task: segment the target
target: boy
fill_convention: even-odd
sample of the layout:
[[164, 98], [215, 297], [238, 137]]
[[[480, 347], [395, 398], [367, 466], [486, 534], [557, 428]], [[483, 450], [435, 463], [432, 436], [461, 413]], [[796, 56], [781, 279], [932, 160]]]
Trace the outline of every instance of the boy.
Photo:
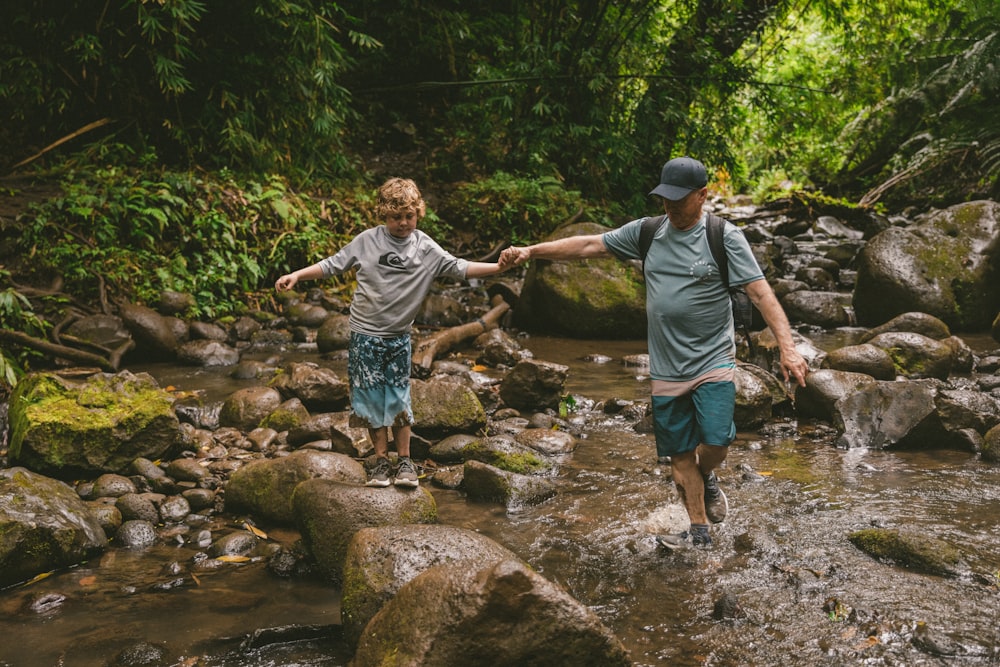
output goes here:
[[357, 269], [357, 285], [350, 308], [350, 339], [348, 369], [352, 404], [351, 425], [367, 428], [378, 457], [367, 482], [367, 486], [388, 487], [392, 470], [388, 457], [388, 431], [391, 426], [399, 459], [393, 482], [398, 486], [418, 487], [418, 475], [410, 457], [411, 426], [413, 422], [410, 393], [411, 351], [410, 330], [415, 317], [435, 278], [442, 276], [464, 279], [496, 274], [505, 268], [496, 263], [473, 262], [453, 257], [416, 226], [427, 210], [415, 181], [392, 177], [379, 188], [376, 213], [384, 224], [363, 231], [333, 256], [279, 278], [275, 286], [278, 291], [290, 290], [300, 280], [318, 279]]

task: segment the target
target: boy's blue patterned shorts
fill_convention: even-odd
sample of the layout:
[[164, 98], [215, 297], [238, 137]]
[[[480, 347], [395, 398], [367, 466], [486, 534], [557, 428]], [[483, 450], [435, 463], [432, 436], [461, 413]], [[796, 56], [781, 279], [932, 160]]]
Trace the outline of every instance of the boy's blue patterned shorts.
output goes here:
[[385, 338], [352, 332], [349, 345], [348, 370], [351, 394], [352, 411], [350, 422], [353, 427], [373, 428], [406, 426], [413, 423], [410, 393], [411, 353], [411, 342], [409, 334]]

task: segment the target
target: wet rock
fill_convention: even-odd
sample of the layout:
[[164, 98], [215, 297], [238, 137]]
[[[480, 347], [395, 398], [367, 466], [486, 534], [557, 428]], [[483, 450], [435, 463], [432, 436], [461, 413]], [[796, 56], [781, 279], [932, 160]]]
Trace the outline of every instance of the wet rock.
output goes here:
[[88, 501], [86, 505], [89, 511], [94, 518], [101, 526], [104, 531], [105, 535], [114, 535], [120, 527], [124, 520], [120, 511], [115, 504], [107, 499], [94, 501]]
[[885, 350], [892, 359], [897, 373], [911, 379], [932, 378], [947, 379], [951, 371], [952, 359], [952, 349], [948, 344], [911, 332], [887, 332], [871, 338], [869, 344]]
[[365, 627], [371, 619], [404, 585], [429, 568], [446, 563], [459, 563], [477, 570], [504, 560], [518, 560], [516, 555], [490, 538], [472, 531], [452, 526], [432, 525], [414, 525], [359, 529], [350, 542], [344, 568], [344, 591], [341, 612], [345, 638], [352, 647], [356, 645]]
[[287, 439], [288, 444], [294, 447], [299, 447], [311, 442], [321, 440], [330, 440], [333, 451], [351, 456], [367, 456], [373, 449], [366, 429], [351, 426], [349, 413], [344, 412], [315, 414], [288, 430]]
[[577, 440], [573, 435], [565, 431], [548, 428], [529, 428], [522, 431], [515, 436], [515, 442], [547, 455], [553, 455], [570, 453], [577, 448]]
[[194, 482], [198, 482], [208, 476], [209, 472], [198, 460], [189, 458], [173, 459], [167, 466], [166, 474], [176, 480]]
[[825, 328], [835, 328], [851, 325], [851, 317], [847, 310], [851, 296], [829, 291], [799, 290], [786, 295], [781, 301], [783, 307], [789, 319], [794, 322], [801, 322]]
[[296, 486], [307, 479], [320, 478], [360, 485], [365, 484], [366, 478], [363, 466], [352, 458], [338, 453], [301, 450], [282, 458], [258, 461], [247, 464], [232, 474], [226, 488], [226, 509], [232, 511], [246, 510], [257, 516], [285, 524], [294, 523], [291, 499]]
[[474, 435], [459, 433], [447, 437], [432, 445], [429, 451], [429, 456], [435, 460], [444, 463], [455, 463], [464, 461], [464, 457], [463, 452], [466, 447], [478, 441], [480, 438]]
[[712, 617], [716, 620], [732, 620], [745, 617], [746, 614], [741, 605], [737, 595], [730, 593], [725, 593], [714, 602]]
[[437, 507], [433, 496], [424, 488], [402, 490], [398, 487], [378, 488], [350, 485], [326, 479], [315, 478], [302, 482], [296, 487], [292, 497], [293, 514], [304, 543], [317, 562], [318, 569], [327, 580], [336, 583], [340, 581], [349, 542], [356, 532], [362, 528], [395, 525], [435, 523], [437, 519]]
[[260, 544], [260, 539], [248, 530], [244, 531], [237, 531], [229, 533], [215, 540], [211, 545], [208, 550], [209, 555], [215, 558], [226, 556], [237, 556], [248, 557], [252, 555]]
[[735, 374], [735, 380], [736, 400], [734, 418], [736, 425], [741, 428], [751, 428], [759, 426], [772, 417], [772, 391], [757, 374], [746, 370], [746, 365], [738, 363]]
[[[637, 266], [614, 259], [592, 259], [584, 261], [539, 261], [530, 263], [513, 317], [516, 326], [529, 331], [548, 330], [579, 338], [595, 339], [610, 338], [642, 338], [646, 332], [645, 293], [640, 271]], [[608, 230], [595, 223], [577, 223], [560, 228], [546, 240], [585, 234], [601, 233]]]
[[173, 397], [159, 388], [152, 376], [124, 371], [118, 374], [95, 374], [79, 384], [49, 373], [32, 374], [21, 379], [15, 387], [10, 400], [10, 461], [41, 473], [64, 478], [83, 477], [106, 472], [122, 473], [127, 471], [132, 461], [138, 457], [159, 458], [170, 452], [179, 441], [179, 422], [172, 408]]
[[195, 512], [213, 508], [215, 503], [216, 495], [216, 491], [209, 489], [196, 488], [184, 490], [181, 494], [188, 503], [190, 510]]
[[556, 408], [565, 392], [564, 388], [568, 373], [568, 366], [531, 359], [520, 361], [505, 377], [500, 388], [500, 394], [505, 404], [516, 409], [531, 410], [542, 408]]
[[[755, 350], [753, 358], [746, 360], [768, 371], [776, 377], [783, 377], [780, 364], [780, 350], [777, 342], [769, 328], [758, 332], [750, 332], [755, 342]], [[814, 342], [800, 333], [793, 330], [792, 335], [796, 350], [802, 355], [810, 369], [818, 369], [826, 355], [825, 351], [816, 346]]]
[[862, 551], [884, 563], [895, 565], [927, 574], [943, 576], [953, 576], [959, 574], [959, 566], [962, 560], [959, 551], [946, 542], [924, 533], [912, 531], [872, 528], [853, 532], [848, 537], [851, 542]]
[[208, 322], [196, 321], [192, 321], [189, 327], [190, 336], [192, 340], [200, 339], [224, 342], [228, 340], [228, 332], [220, 325]]
[[272, 381], [271, 386], [280, 392], [283, 399], [298, 398], [309, 411], [335, 411], [344, 409], [349, 403], [349, 385], [332, 370], [311, 362], [290, 363], [283, 372]]
[[327, 317], [319, 327], [316, 333], [316, 343], [319, 353], [326, 353], [348, 349], [350, 340], [349, 315], [334, 314]]
[[250, 341], [254, 335], [262, 329], [262, 325], [251, 317], [243, 316], [238, 318], [230, 325], [229, 332], [229, 337], [231, 341]]
[[416, 315], [415, 320], [419, 324], [437, 327], [451, 327], [459, 325], [466, 321], [469, 317], [467, 309], [460, 301], [449, 295], [435, 292], [428, 294], [422, 303]]
[[131, 354], [147, 360], [161, 360], [174, 358], [178, 345], [177, 337], [168, 318], [147, 307], [134, 304], [119, 304], [119, 314], [125, 327], [131, 334], [136, 343], [136, 347]]
[[205, 339], [189, 340], [177, 348], [176, 358], [179, 363], [195, 366], [206, 367], [229, 366], [237, 364], [240, 358], [240, 352], [221, 341]]
[[[837, 286], [836, 278], [837, 272], [832, 273], [825, 268], [810, 265], [805, 267], [799, 268], [794, 275], [795, 279], [806, 283], [811, 290], [822, 293], [834, 293]], [[848, 303], [849, 306], [849, 295], [847, 295]]]
[[191, 508], [186, 498], [179, 495], [165, 497], [159, 507], [160, 519], [165, 523], [177, 523], [182, 521], [191, 513]]
[[504, 366], [510, 368], [523, 359], [533, 358], [531, 351], [526, 349], [512, 336], [500, 328], [495, 328], [478, 336], [474, 341], [474, 347], [481, 351], [476, 359], [476, 363], [495, 368]]
[[224, 402], [219, 415], [219, 426], [229, 426], [245, 431], [258, 427], [262, 420], [279, 407], [283, 399], [278, 390], [268, 387], [247, 387], [233, 392]]
[[414, 429], [424, 436], [431, 438], [442, 437], [456, 433], [475, 433], [485, 426], [487, 420], [485, 410], [475, 393], [466, 386], [447, 379], [439, 378], [432, 378], [425, 381], [415, 379], [411, 381], [412, 408], [415, 422]]
[[538, 452], [520, 443], [508, 436], [499, 435], [482, 438], [478, 438], [464, 446], [461, 451], [462, 461], [477, 461], [497, 467], [501, 469], [521, 474], [533, 474], [543, 472], [551, 468], [551, 464], [539, 456]]
[[957, 336], [949, 336], [941, 341], [950, 347], [952, 351], [951, 373], [971, 373], [975, 367], [975, 356], [971, 348], [962, 339]]
[[107, 538], [100, 524], [74, 489], [62, 482], [42, 476], [19, 467], [0, 470], [0, 564], [0, 588], [31, 579], [35, 575], [55, 569], [75, 565], [102, 551], [107, 546]]
[[471, 460], [464, 463], [463, 480], [463, 488], [471, 499], [481, 501], [498, 502], [509, 508], [513, 508], [540, 503], [556, 495], [556, 488], [553, 479], [511, 472], [476, 460]]
[[1000, 287], [991, 268], [996, 259], [997, 250], [995, 240], [1000, 232], [1000, 204], [988, 200], [960, 204], [934, 214], [908, 228], [890, 227], [871, 239], [859, 256], [857, 285], [854, 294], [854, 305], [860, 324], [873, 327], [903, 312], [918, 311], [939, 317], [950, 326], [965, 330], [982, 330], [988, 327], [1000, 297]]
[[840, 371], [866, 374], [878, 380], [895, 380], [896, 371], [892, 358], [886, 350], [866, 343], [864, 344], [846, 346], [830, 351], [822, 363], [822, 367]]
[[94, 481], [91, 496], [95, 498], [110, 497], [116, 498], [127, 494], [136, 492], [136, 486], [134, 482], [125, 476], [108, 473], [100, 476]]
[[144, 641], [137, 641], [118, 653], [108, 662], [108, 667], [159, 667], [163, 665], [172, 664], [173, 662], [165, 646]]
[[834, 421], [838, 412], [837, 405], [840, 400], [856, 392], [861, 388], [875, 383], [874, 378], [866, 374], [838, 370], [822, 369], [807, 374], [805, 387], [796, 387], [795, 392], [796, 411], [801, 415], [816, 417], [830, 421]]
[[406, 584], [373, 618], [362, 635], [352, 663], [355, 667], [377, 666], [384, 663], [386, 645], [396, 647], [394, 658], [398, 663], [439, 667], [450, 665], [573, 665], [581, 667], [612, 667], [632, 664], [622, 644], [591, 610], [574, 599], [562, 589], [517, 560], [506, 560], [478, 571], [463, 563], [445, 564], [430, 568]]
[[900, 314], [881, 324], [871, 328], [861, 336], [859, 342], [864, 343], [881, 334], [892, 332], [907, 332], [916, 333], [937, 340], [944, 340], [951, 335], [948, 325], [941, 319], [927, 313], [910, 311]]
[[141, 494], [131, 493], [119, 497], [115, 505], [125, 521], [140, 520], [155, 524], [160, 522], [160, 516], [156, 501], [160, 499], [156, 494], [148, 493]]
[[919, 436], [921, 432], [917, 428], [934, 413], [937, 385], [927, 381], [914, 381], [902, 383], [877, 381], [871, 384], [859, 387], [852, 393], [843, 397], [835, 406], [834, 425], [842, 432], [837, 441], [838, 446], [847, 448], [862, 447], [879, 448], [892, 446], [901, 443], [910, 436]]
[[265, 361], [241, 359], [231, 371], [230, 376], [236, 379], [252, 380], [253, 379], [264, 379], [272, 377], [277, 373], [278, 369], [273, 365]]
[[157, 542], [158, 538], [154, 525], [149, 521], [136, 519], [125, 521], [119, 529], [115, 536], [115, 540], [121, 547], [126, 548], [140, 549], [151, 546]]
[[1000, 463], [1000, 425], [993, 427], [985, 434], [981, 448], [982, 452], [981, 455], [983, 460], [990, 463]]

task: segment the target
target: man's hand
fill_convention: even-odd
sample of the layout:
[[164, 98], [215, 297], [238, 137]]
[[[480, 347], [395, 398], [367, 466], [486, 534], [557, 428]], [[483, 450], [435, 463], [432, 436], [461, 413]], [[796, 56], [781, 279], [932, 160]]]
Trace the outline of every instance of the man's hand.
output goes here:
[[501, 254], [499, 261], [500, 266], [504, 270], [513, 266], [517, 266], [522, 264], [530, 258], [530, 251], [528, 247], [522, 247], [510, 246], [504, 250]]
[[794, 348], [789, 351], [782, 351], [780, 362], [785, 382], [789, 381], [790, 376], [794, 378], [801, 387], [806, 387], [805, 377], [809, 371], [808, 365], [804, 358]]

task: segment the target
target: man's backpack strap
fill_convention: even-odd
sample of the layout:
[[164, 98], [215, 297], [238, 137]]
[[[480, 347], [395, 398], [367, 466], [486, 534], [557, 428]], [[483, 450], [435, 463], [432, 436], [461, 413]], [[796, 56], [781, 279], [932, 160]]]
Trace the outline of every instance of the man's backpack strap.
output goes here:
[[667, 217], [665, 214], [660, 216], [650, 217], [643, 219], [640, 230], [639, 245], [639, 258], [642, 262], [643, 266], [654, 236], [657, 230], [660, 228]]
[[724, 232], [725, 221], [721, 218], [709, 212], [706, 219], [706, 231], [709, 247], [712, 255], [719, 269], [720, 276], [724, 286], [729, 289], [728, 256], [725, 249], [723, 236]]

